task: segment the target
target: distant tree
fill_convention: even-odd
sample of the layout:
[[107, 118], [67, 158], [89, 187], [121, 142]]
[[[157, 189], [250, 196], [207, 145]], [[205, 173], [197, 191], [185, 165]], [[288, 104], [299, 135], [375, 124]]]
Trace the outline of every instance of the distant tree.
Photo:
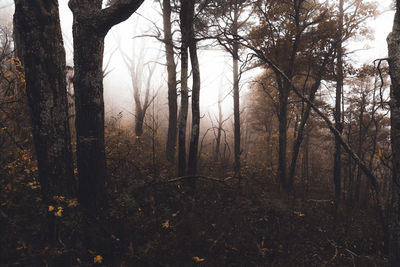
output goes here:
[[[337, 33], [335, 37], [336, 63], [335, 73], [336, 87], [334, 117], [336, 130], [337, 129], [341, 134], [343, 129], [342, 114], [343, 99], [342, 98], [345, 74], [345, 62], [346, 50], [344, 47], [347, 41], [356, 36], [358, 37], [368, 37], [370, 31], [366, 24], [366, 20], [376, 15], [376, 2], [372, 1], [369, 2], [361, 0], [353, 1], [340, 0], [337, 7]], [[340, 142], [336, 137], [335, 142], [333, 177], [335, 188], [335, 204], [337, 208], [340, 202], [341, 190], [341, 178], [342, 174], [341, 167], [341, 147]]]
[[154, 90], [155, 83], [154, 85], [153, 77], [156, 67], [156, 62], [157, 58], [152, 59], [154, 62], [145, 62], [146, 53], [143, 41], [139, 50], [139, 54], [136, 53], [136, 42], [135, 39], [132, 43], [130, 55], [126, 54], [119, 43], [119, 50], [130, 75], [133, 94], [133, 98], [135, 103], [135, 130], [136, 138], [139, 139], [143, 136], [143, 127], [147, 111], [153, 101], [155, 96], [150, 94]]
[[[329, 66], [332, 61], [331, 57], [333, 50], [333, 46], [329, 36], [324, 34], [322, 35], [315, 34], [312, 38], [316, 38], [315, 46], [310, 46], [314, 49], [314, 54], [317, 50], [320, 54], [317, 58], [321, 59], [321, 62], [316, 61], [316, 62], [311, 61], [307, 64], [308, 71], [304, 73], [305, 79], [299, 79], [303, 84], [303, 89], [309, 89], [308, 96], [310, 101], [314, 102], [315, 97], [316, 93], [320, 86], [323, 78], [327, 78], [327, 74], [329, 70]], [[303, 138], [304, 131], [311, 111], [311, 107], [308, 103], [306, 106], [302, 108], [301, 120], [297, 130], [297, 135], [293, 145], [291, 163], [289, 168], [288, 181], [288, 187], [290, 190], [293, 186], [295, 173], [296, 164]]]
[[[233, 108], [234, 112], [234, 172], [236, 177], [240, 178], [240, 173], [241, 165], [240, 161], [241, 157], [241, 152], [240, 107], [240, 80], [242, 73], [242, 67], [246, 64], [240, 58], [241, 50], [240, 42], [236, 37], [244, 32], [244, 28], [248, 28], [247, 20], [249, 19], [251, 13], [249, 9], [251, 3], [247, 0], [237, 0], [233, 1], [219, 0], [213, 0], [208, 2], [203, 7], [202, 26], [207, 38], [215, 39], [232, 58], [232, 74], [233, 88], [232, 86], [234, 104]], [[240, 60], [244, 63], [240, 66]]]
[[[258, 1], [255, 7], [255, 13], [260, 21], [260, 25], [254, 26], [247, 40], [241, 44], [255, 52], [255, 55], [263, 61], [263, 58], [270, 57], [273, 61], [284, 73], [289, 80], [296, 79], [303, 75], [301, 71], [307, 62], [307, 59], [315, 60], [316, 55], [313, 50], [308, 50], [316, 42], [311, 36], [326, 30], [325, 25], [329, 22], [328, 6], [312, 1], [300, 0], [302, 1], [291, 1]], [[287, 132], [289, 100], [291, 92], [291, 84], [280, 73], [273, 69], [278, 90], [279, 108], [278, 116], [279, 120], [279, 141], [278, 164], [278, 176], [281, 182], [282, 188], [289, 189], [289, 184], [287, 177]], [[326, 36], [329, 41], [329, 35]], [[319, 51], [323, 51], [322, 47]]]

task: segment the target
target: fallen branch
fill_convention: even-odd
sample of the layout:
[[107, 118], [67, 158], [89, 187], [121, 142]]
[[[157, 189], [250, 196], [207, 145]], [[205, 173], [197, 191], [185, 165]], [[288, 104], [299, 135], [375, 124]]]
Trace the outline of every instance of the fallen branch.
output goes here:
[[184, 176], [178, 177], [165, 181], [158, 182], [149, 184], [146, 186], [152, 186], [163, 185], [178, 182], [185, 180], [195, 179], [199, 179], [217, 182], [227, 185], [226, 182], [234, 177], [228, 177], [224, 179], [220, 179], [206, 176], [198, 175], [193, 175], [191, 176]]
[[308, 199], [307, 202], [322, 203], [330, 203], [334, 200], [329, 199], [325, 200], [312, 199]]

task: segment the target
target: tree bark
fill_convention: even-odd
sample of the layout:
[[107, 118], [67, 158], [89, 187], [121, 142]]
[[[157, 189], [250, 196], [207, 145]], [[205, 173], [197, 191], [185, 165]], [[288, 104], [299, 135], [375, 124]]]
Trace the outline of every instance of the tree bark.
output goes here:
[[163, 14], [164, 36], [164, 41], [166, 52], [166, 58], [168, 81], [168, 106], [169, 110], [168, 129], [168, 134], [166, 148], [166, 158], [170, 163], [174, 163], [175, 159], [177, 138], [177, 91], [176, 64], [174, 58], [174, 52], [173, 37], [171, 29], [171, 7], [170, 0], [163, 0]]
[[74, 41], [74, 63], [75, 67], [74, 82], [76, 110], [77, 152], [77, 164], [79, 176], [79, 200], [81, 205], [89, 210], [95, 211], [104, 207], [105, 203], [105, 184], [106, 168], [105, 153], [104, 130], [104, 111], [103, 88], [103, 74], [102, 70], [104, 46], [104, 37], [93, 34], [94, 30], [89, 23], [80, 23], [75, 16], [73, 29]]
[[388, 46], [389, 70], [392, 83], [391, 88], [391, 100], [390, 104], [391, 114], [391, 133], [392, 155], [393, 180], [392, 183], [392, 197], [391, 210], [389, 224], [389, 231], [390, 241], [389, 248], [390, 266], [396, 266], [400, 261], [400, 183], [399, 179], [400, 165], [400, 1], [397, 0], [396, 11], [392, 30], [387, 39]]
[[48, 2], [24, 0], [15, 0], [14, 29], [15, 33], [18, 37], [15, 43], [18, 54], [21, 58], [24, 66], [28, 101], [31, 111], [34, 144], [37, 156], [40, 182], [44, 200], [48, 201], [55, 195], [70, 197], [74, 196], [76, 189], [74, 176], [68, 119], [68, 111], [66, 80], [66, 70], [65, 53], [59, 20], [58, 1], [52, 1]]
[[77, 159], [79, 182], [79, 199], [81, 206], [90, 213], [95, 214], [104, 208], [106, 203], [105, 196], [105, 186], [106, 168], [104, 134], [104, 111], [103, 88], [103, 73], [102, 68], [104, 48], [104, 39], [108, 31], [115, 25], [129, 18], [137, 9], [142, 4], [143, 0], [117, 1], [107, 8], [102, 9], [102, 0], [69, 0], [69, 6], [73, 14], [74, 62], [74, 86], [76, 102]]

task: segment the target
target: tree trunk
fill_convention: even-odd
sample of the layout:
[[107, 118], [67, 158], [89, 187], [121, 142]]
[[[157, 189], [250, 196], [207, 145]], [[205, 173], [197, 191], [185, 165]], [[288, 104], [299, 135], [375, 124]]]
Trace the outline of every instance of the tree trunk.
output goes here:
[[[343, 128], [341, 120], [341, 98], [343, 86], [343, 49], [342, 45], [343, 25], [343, 19], [344, 13], [343, 9], [344, 1], [340, 0], [339, 3], [339, 28], [338, 30], [339, 34], [337, 42], [337, 61], [336, 68], [337, 66], [336, 81], [336, 94], [334, 116], [335, 125], [335, 129], [341, 134]], [[335, 205], [337, 209], [340, 203], [341, 187], [341, 148], [340, 141], [336, 136], [335, 139], [334, 165], [333, 172], [333, 177], [335, 188]]]
[[310, 134], [309, 127], [306, 127], [305, 134], [304, 146], [302, 170], [302, 178], [306, 185], [306, 190], [308, 191], [312, 183], [312, 181], [310, 181], [309, 170], [309, 144]]
[[215, 160], [218, 162], [220, 159], [220, 149], [222, 133], [223, 126], [223, 122], [222, 105], [221, 106], [222, 100], [222, 92], [221, 88], [219, 88], [218, 105], [218, 114], [219, 112], [218, 119], [218, 125], [216, 141], [215, 152]]
[[[300, 149], [301, 144], [303, 140], [303, 135], [304, 131], [311, 109], [310, 105], [307, 105], [303, 115], [302, 116], [300, 124], [297, 133], [297, 137], [293, 145], [292, 159], [291, 164], [289, 169], [288, 182], [288, 186], [289, 190], [291, 190], [293, 186], [295, 173], [296, 165], [297, 160]], [[309, 98], [313, 103], [315, 96], [315, 94], [320, 85], [320, 81], [316, 82], [318, 83], [315, 83], [311, 91], [310, 98]]]
[[175, 159], [176, 150], [177, 134], [177, 94], [176, 90], [177, 85], [176, 76], [176, 64], [174, 59], [173, 38], [171, 27], [171, 9], [170, 0], [163, 0], [163, 14], [164, 36], [164, 41], [166, 52], [166, 58], [168, 81], [168, 106], [169, 110], [168, 131], [168, 135], [166, 147], [166, 158], [170, 163], [174, 163]]
[[[197, 45], [194, 39], [194, 35], [192, 32], [192, 38], [191, 43], [189, 49], [193, 75], [192, 98], [192, 127], [190, 143], [189, 151], [188, 172], [189, 175], [197, 175], [198, 153], [199, 132], [200, 128], [200, 115], [199, 100], [200, 94], [200, 71], [198, 59], [197, 54]], [[193, 13], [194, 11], [194, 2], [193, 4]], [[193, 26], [192, 29], [193, 32]]]
[[[145, 117], [145, 113], [142, 108], [138, 107], [140, 108], [136, 107], [135, 128], [136, 139], [137, 138], [139, 139], [143, 134], [143, 126]], [[138, 103], [137, 106], [140, 105], [140, 103]]]
[[280, 180], [281, 184], [284, 189], [287, 189], [286, 170], [286, 159], [287, 135], [287, 110], [289, 93], [289, 89], [286, 81], [283, 81], [284, 85], [279, 89], [279, 113], [278, 117], [279, 123], [279, 140], [278, 163], [278, 176]]
[[399, 181], [400, 163], [400, 1], [397, 0], [396, 12], [392, 31], [387, 38], [388, 45], [389, 67], [389, 71], [392, 83], [391, 88], [391, 101], [390, 105], [391, 111], [391, 133], [392, 155], [393, 174], [392, 191], [392, 202], [389, 226], [390, 239], [389, 252], [390, 262], [391, 266], [396, 266], [400, 261], [400, 185]]
[[[233, 62], [233, 88], [234, 110], [234, 173], [235, 177], [238, 177], [240, 182], [241, 176], [240, 172], [241, 166], [241, 161], [240, 163], [241, 153], [241, 146], [240, 141], [241, 137], [240, 122], [240, 103], [239, 80], [239, 67], [238, 69], [239, 57], [238, 52], [239, 48], [239, 44], [235, 41], [232, 46]], [[237, 28], [234, 29], [237, 35]]]
[[15, 0], [14, 30], [17, 37], [15, 43], [18, 54], [21, 58], [24, 66], [28, 101], [31, 111], [34, 144], [37, 156], [40, 182], [44, 200], [48, 201], [55, 195], [70, 197], [74, 196], [76, 188], [74, 176], [68, 119], [68, 109], [66, 83], [66, 70], [65, 53], [59, 19], [58, 2], [53, 0], [45, 4], [36, 1], [24, 0]]
[[80, 21], [84, 19], [74, 14], [73, 34], [74, 40], [74, 64], [75, 68], [74, 77], [74, 83], [76, 110], [77, 153], [77, 163], [79, 175], [79, 200], [81, 205], [88, 210], [95, 211], [104, 207], [105, 203], [105, 186], [106, 166], [105, 153], [104, 130], [104, 111], [103, 88], [103, 74], [102, 67], [103, 63], [104, 41], [104, 36], [97, 34], [95, 30], [89, 23]]
[[106, 168], [104, 134], [104, 112], [103, 89], [103, 72], [102, 68], [104, 47], [104, 39], [108, 31], [115, 25], [129, 18], [143, 2], [143, 0], [117, 1], [106, 9], [102, 9], [102, 0], [69, 0], [69, 6], [73, 14], [74, 60], [74, 85], [76, 105], [77, 156], [79, 183], [79, 200], [81, 205], [88, 213], [95, 214], [105, 207], [105, 184]]
[[180, 17], [182, 37], [181, 49], [180, 54], [181, 52], [181, 102], [179, 120], [179, 126], [178, 149], [178, 176], [182, 176], [186, 175], [186, 130], [188, 110], [188, 55], [190, 24], [190, 18], [188, 22], [188, 8], [190, 11], [188, 0], [181, 0], [181, 6]]
[[[364, 136], [363, 130], [364, 110], [364, 105], [365, 97], [366, 96], [362, 95], [360, 106], [359, 122], [358, 143], [358, 150], [357, 152], [361, 159], [362, 160], [364, 161], [364, 154], [362, 148], [363, 141], [365, 134]], [[355, 188], [355, 194], [354, 198], [356, 205], [358, 205], [360, 201], [360, 195], [362, 171], [360, 167], [358, 167]]]

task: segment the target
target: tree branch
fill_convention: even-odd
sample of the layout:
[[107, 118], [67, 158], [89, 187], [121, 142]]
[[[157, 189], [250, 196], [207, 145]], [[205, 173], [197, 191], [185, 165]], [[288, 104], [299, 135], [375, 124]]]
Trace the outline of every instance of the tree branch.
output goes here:
[[107, 8], [101, 10], [98, 14], [97, 19], [100, 30], [107, 32], [115, 25], [120, 23], [124, 21], [130, 17], [140, 6], [145, 0], [119, 0]]

